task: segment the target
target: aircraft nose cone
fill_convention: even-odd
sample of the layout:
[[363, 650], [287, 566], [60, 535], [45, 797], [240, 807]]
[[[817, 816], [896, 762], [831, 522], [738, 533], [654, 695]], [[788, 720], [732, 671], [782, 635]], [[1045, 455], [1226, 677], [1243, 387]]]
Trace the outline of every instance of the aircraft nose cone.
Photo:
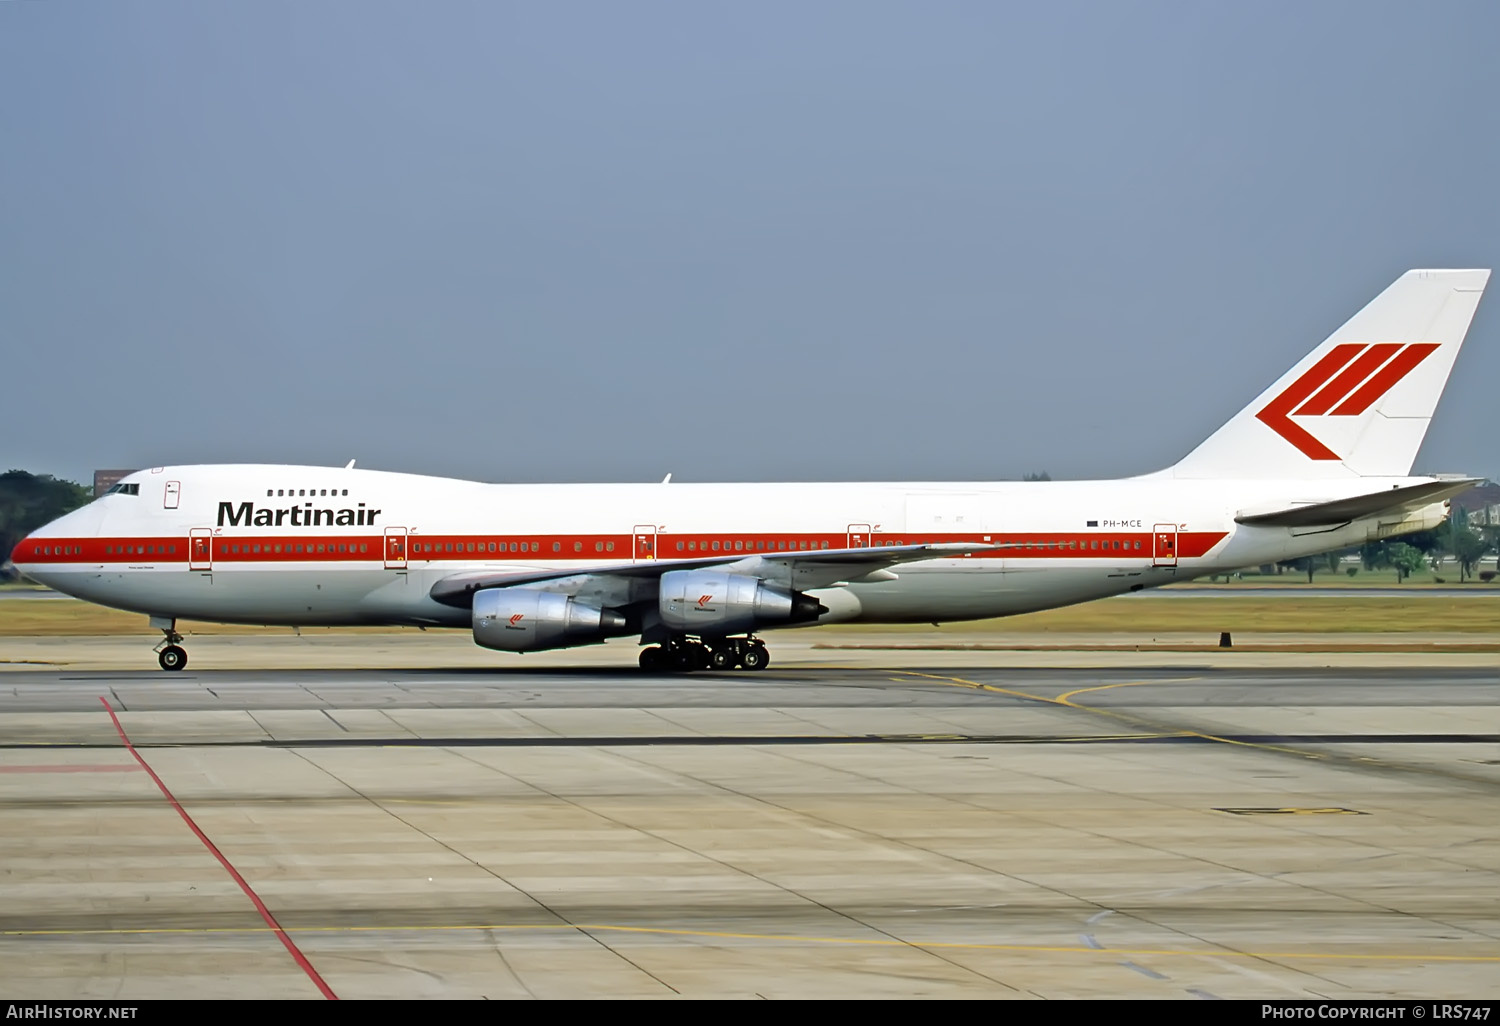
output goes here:
[[9, 560], [14, 572], [24, 573], [27, 577], [34, 580], [36, 572], [40, 567], [38, 563], [38, 552], [44, 540], [34, 536], [27, 536], [19, 541], [8, 554]]

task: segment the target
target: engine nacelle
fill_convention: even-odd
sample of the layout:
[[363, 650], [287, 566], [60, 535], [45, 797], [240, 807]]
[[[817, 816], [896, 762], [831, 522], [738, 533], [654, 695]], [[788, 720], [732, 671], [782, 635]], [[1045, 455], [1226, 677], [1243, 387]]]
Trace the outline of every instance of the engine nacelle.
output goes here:
[[815, 621], [826, 609], [814, 599], [802, 594], [786, 592], [768, 585], [757, 577], [706, 569], [668, 572], [660, 578], [659, 611], [662, 621], [669, 629], [699, 636], [722, 636], [753, 631], [760, 626]]
[[1393, 522], [1385, 518], [1379, 518], [1367, 528], [1366, 536], [1368, 541], [1376, 541], [1418, 531], [1433, 530], [1442, 524], [1447, 518], [1450, 512], [1449, 503], [1436, 503], [1408, 512], [1398, 520]]
[[620, 614], [583, 604], [561, 594], [522, 587], [482, 589], [474, 594], [472, 612], [473, 637], [476, 644], [486, 648], [509, 651], [532, 651], [563, 648], [597, 642], [624, 631], [627, 621]]

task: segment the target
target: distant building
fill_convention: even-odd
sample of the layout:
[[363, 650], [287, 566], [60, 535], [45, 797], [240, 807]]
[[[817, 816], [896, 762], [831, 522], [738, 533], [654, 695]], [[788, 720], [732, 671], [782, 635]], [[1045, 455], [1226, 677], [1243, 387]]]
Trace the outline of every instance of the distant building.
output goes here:
[[1500, 525], [1500, 503], [1467, 510], [1467, 524], [1471, 527], [1486, 527]]
[[1453, 508], [1466, 510], [1471, 524], [1500, 523], [1500, 485], [1490, 481], [1485, 482], [1453, 498], [1451, 504]]
[[94, 471], [93, 495], [96, 498], [104, 494], [111, 487], [124, 477], [136, 471], [132, 469], [109, 469]]

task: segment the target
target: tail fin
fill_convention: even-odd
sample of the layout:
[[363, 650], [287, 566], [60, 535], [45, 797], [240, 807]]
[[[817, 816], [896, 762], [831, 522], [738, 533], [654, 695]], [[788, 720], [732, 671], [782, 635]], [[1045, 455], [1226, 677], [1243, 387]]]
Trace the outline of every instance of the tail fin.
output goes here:
[[1489, 270], [1411, 270], [1404, 274], [1261, 395], [1166, 473], [1178, 478], [1324, 478], [1408, 475], [1489, 277]]

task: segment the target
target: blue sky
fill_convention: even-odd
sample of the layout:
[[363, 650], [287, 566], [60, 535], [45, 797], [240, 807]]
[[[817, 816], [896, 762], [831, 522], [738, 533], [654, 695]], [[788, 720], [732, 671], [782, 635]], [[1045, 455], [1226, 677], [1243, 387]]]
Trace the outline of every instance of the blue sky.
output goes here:
[[[961, 479], [1122, 476], [1176, 461], [1408, 267], [1494, 267], [1500, 250], [1498, 5], [1491, 3], [723, 3], [181, 3], [0, 4], [0, 350], [4, 356], [0, 464], [84, 480], [97, 468], [236, 461], [322, 463], [505, 480]], [[1500, 364], [1500, 299], [1482, 306], [1416, 468], [1500, 476], [1492, 414]]]

